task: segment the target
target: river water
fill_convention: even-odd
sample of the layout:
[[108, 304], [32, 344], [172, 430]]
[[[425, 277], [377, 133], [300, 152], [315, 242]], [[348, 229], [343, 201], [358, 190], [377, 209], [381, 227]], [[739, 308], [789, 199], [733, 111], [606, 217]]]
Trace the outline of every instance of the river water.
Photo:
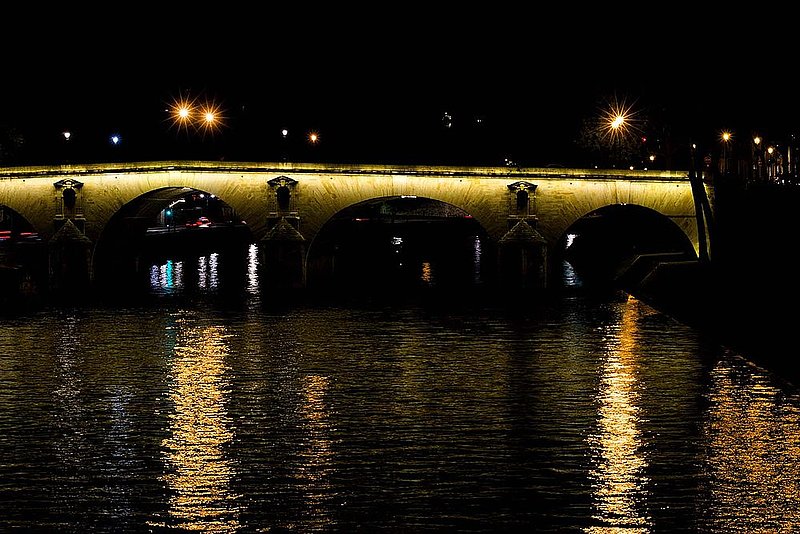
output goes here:
[[798, 388], [624, 293], [567, 289], [509, 304], [457, 299], [329, 300], [274, 307], [259, 288], [256, 269], [249, 270], [238, 295], [221, 299], [216, 257], [210, 254], [191, 263], [169, 262], [152, 266], [147, 298], [129, 302], [47, 306], [0, 319], [0, 530], [79, 532], [203, 531], [208, 532], [675, 532], [787, 532], [800, 530], [800, 392]]

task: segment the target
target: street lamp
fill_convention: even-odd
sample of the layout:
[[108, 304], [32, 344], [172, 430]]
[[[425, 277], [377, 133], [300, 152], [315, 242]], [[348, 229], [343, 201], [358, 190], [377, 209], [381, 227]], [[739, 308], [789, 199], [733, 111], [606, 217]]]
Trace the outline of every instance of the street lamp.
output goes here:
[[775, 147], [770, 146], [766, 149], [768, 156], [768, 162], [767, 160], [768, 165], [767, 169], [768, 179], [775, 180], [776, 176], [775, 165], [775, 159], [774, 155], [775, 151]]
[[728, 145], [732, 138], [732, 134], [728, 131], [724, 131], [721, 133], [722, 147], [722, 159], [721, 170], [724, 176], [728, 171], [728, 161], [727, 163], [728, 155]]
[[761, 143], [762, 145], [762, 138], [757, 135], [753, 137], [753, 161], [754, 159], [753, 168], [754, 172], [757, 179], [761, 180], [763, 175], [763, 168], [764, 164]]
[[607, 103], [601, 110], [596, 125], [595, 132], [601, 142], [607, 146], [611, 162], [615, 163], [624, 164], [626, 159], [630, 158], [634, 149], [632, 142], [636, 134], [641, 132], [640, 120], [637, 116], [639, 112], [633, 109], [633, 105], [624, 100], [619, 100], [615, 98]]
[[280, 130], [281, 140], [281, 157], [282, 161], [286, 162], [289, 158], [289, 154], [288, 139], [289, 131], [286, 127]]
[[65, 129], [62, 134], [65, 144], [63, 148], [63, 153], [64, 163], [71, 164], [70, 157], [70, 153], [71, 151], [69, 146], [70, 144], [70, 140], [72, 136], [71, 132]]

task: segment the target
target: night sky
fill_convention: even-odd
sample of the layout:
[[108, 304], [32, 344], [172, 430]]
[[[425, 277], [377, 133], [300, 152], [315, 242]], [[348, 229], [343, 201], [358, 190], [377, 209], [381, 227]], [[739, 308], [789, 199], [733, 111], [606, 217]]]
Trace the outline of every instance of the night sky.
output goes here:
[[[721, 129], [731, 129], [736, 136], [765, 135], [782, 136], [799, 122], [791, 79], [791, 49], [771, 39], [769, 60], [755, 53], [754, 40], [739, 27], [727, 45], [721, 46], [721, 32], [711, 32], [702, 22], [690, 27], [639, 27], [635, 21], [617, 21], [622, 31], [602, 25], [548, 24], [519, 20], [516, 13], [472, 13], [468, 20], [445, 17], [420, 23], [405, 12], [335, 23], [322, 15], [306, 20], [302, 13], [249, 16], [231, 11], [195, 17], [180, 25], [168, 14], [122, 13], [106, 24], [48, 22], [40, 26], [20, 26], [5, 35], [0, 126], [25, 140], [8, 161], [15, 164], [183, 159], [229, 160], [502, 165], [508, 158], [521, 166], [576, 165], [587, 163], [576, 142], [582, 120], [596, 116], [604, 102], [615, 98], [631, 104], [640, 117], [660, 126], [679, 144], [697, 143], [711, 151]], [[167, 107], [181, 95], [221, 107], [224, 125], [214, 134], [179, 130], [170, 122]], [[317, 145], [306, 142], [311, 130], [320, 135]], [[120, 145], [110, 144], [111, 134], [121, 135]], [[66, 144], [62, 131], [73, 132]]]

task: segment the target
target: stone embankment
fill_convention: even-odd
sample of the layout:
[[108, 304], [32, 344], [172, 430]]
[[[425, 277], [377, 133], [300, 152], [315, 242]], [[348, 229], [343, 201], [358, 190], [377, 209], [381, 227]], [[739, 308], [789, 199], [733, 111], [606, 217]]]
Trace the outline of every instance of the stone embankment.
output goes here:
[[800, 326], [797, 308], [800, 303], [800, 277], [797, 273], [797, 238], [800, 222], [796, 214], [800, 199], [800, 185], [791, 183], [751, 182], [728, 176], [714, 178], [713, 197], [713, 217], [708, 228], [710, 259], [704, 262], [690, 261], [668, 255], [642, 255], [621, 268], [617, 281], [622, 288], [661, 311], [712, 336], [722, 344], [735, 350], [752, 362], [773, 371], [783, 378], [800, 385], [800, 357], [795, 347]]

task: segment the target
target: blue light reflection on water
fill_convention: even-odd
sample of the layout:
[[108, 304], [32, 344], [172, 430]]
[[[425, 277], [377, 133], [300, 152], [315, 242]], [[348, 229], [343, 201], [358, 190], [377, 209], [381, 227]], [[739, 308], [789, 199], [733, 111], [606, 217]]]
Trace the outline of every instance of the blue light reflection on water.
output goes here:
[[[791, 531], [799, 529], [800, 397], [798, 390], [634, 299], [616, 294], [600, 297], [572, 292], [533, 304], [524, 312], [489, 306], [428, 307], [413, 303], [372, 306], [301, 305], [285, 308], [162, 305], [113, 309], [102, 308], [54, 309], [0, 323], [0, 527], [5, 528], [111, 531], [174, 528], [224, 532], [281, 529], [292, 531], [516, 530], [609, 532], [706, 531]], [[206, 278], [161, 264], [152, 291], [212, 290], [210, 257], [202, 265]], [[254, 275], [242, 283], [255, 290]], [[260, 298], [248, 290], [245, 299]]]

